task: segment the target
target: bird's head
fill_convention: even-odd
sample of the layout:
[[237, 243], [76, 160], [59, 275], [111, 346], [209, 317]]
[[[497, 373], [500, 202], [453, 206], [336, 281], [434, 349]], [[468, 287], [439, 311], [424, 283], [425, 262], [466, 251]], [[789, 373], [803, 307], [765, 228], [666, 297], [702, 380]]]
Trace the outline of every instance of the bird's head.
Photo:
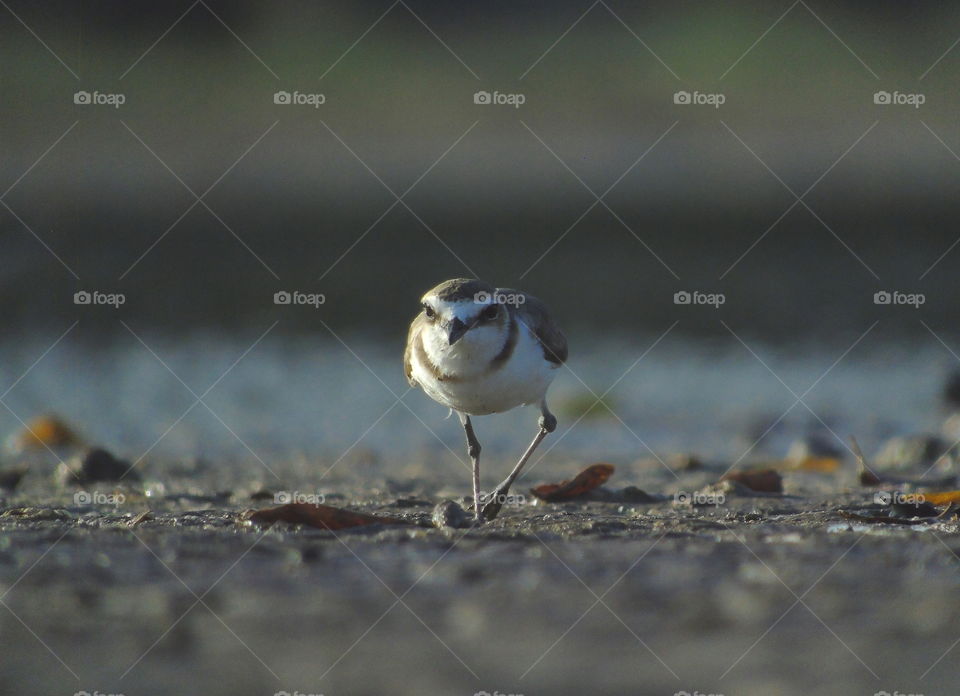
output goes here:
[[454, 279], [441, 284], [427, 292], [421, 299], [426, 343], [432, 351], [447, 354], [468, 354], [472, 357], [483, 358], [488, 351], [494, 354], [502, 347], [509, 328], [509, 314], [506, 306], [498, 302], [496, 288], [482, 281], [466, 279]]

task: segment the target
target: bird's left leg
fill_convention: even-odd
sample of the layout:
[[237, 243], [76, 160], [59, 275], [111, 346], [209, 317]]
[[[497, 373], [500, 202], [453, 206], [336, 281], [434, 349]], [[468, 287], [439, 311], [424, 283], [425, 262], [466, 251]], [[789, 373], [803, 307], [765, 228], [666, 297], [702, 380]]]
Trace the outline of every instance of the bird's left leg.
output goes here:
[[500, 511], [504, 499], [513, 483], [530, 457], [545, 437], [556, 429], [557, 419], [549, 410], [545, 398], [540, 402], [541, 414], [539, 421], [539, 431], [506, 479], [495, 488], [489, 500], [483, 508], [483, 517], [487, 520], [494, 519]]

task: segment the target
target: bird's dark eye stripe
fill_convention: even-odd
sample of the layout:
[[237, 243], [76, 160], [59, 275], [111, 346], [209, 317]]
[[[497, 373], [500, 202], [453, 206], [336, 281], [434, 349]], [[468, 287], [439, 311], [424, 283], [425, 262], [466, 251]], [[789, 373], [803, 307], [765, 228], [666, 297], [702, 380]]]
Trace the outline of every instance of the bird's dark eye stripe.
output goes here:
[[482, 312], [481, 317], [487, 319], [493, 319], [497, 317], [499, 308], [497, 304], [493, 304], [488, 307]]
[[428, 318], [432, 318], [435, 316], [435, 312], [432, 307], [428, 304], [424, 302], [423, 307], [425, 313]]

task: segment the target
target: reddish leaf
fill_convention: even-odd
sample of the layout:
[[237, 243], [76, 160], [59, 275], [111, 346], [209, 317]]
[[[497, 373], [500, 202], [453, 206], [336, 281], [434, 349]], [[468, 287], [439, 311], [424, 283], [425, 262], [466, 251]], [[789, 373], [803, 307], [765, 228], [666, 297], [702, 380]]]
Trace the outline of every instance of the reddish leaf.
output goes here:
[[605, 463], [599, 463], [589, 466], [572, 479], [555, 484], [543, 484], [530, 490], [533, 495], [547, 502], [554, 502], [568, 500], [582, 496], [605, 483], [614, 472], [614, 465]]
[[759, 470], [738, 471], [730, 472], [721, 477], [721, 480], [731, 480], [739, 483], [755, 491], [766, 492], [782, 493], [782, 478], [779, 473], [771, 469]]
[[244, 518], [261, 525], [271, 525], [277, 522], [284, 522], [292, 524], [299, 524], [331, 530], [337, 530], [376, 524], [407, 524], [403, 520], [376, 516], [326, 505], [303, 503], [292, 503], [248, 512]]

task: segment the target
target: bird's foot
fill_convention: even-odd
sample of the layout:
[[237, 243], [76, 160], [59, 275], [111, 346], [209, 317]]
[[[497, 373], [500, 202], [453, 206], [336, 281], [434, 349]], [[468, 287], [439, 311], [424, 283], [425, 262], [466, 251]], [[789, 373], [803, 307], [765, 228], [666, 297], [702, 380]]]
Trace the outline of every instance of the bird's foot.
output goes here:
[[509, 488], [498, 486], [487, 498], [487, 502], [481, 506], [481, 516], [483, 521], [490, 521], [496, 518], [502, 508], [503, 502], [506, 498]]

